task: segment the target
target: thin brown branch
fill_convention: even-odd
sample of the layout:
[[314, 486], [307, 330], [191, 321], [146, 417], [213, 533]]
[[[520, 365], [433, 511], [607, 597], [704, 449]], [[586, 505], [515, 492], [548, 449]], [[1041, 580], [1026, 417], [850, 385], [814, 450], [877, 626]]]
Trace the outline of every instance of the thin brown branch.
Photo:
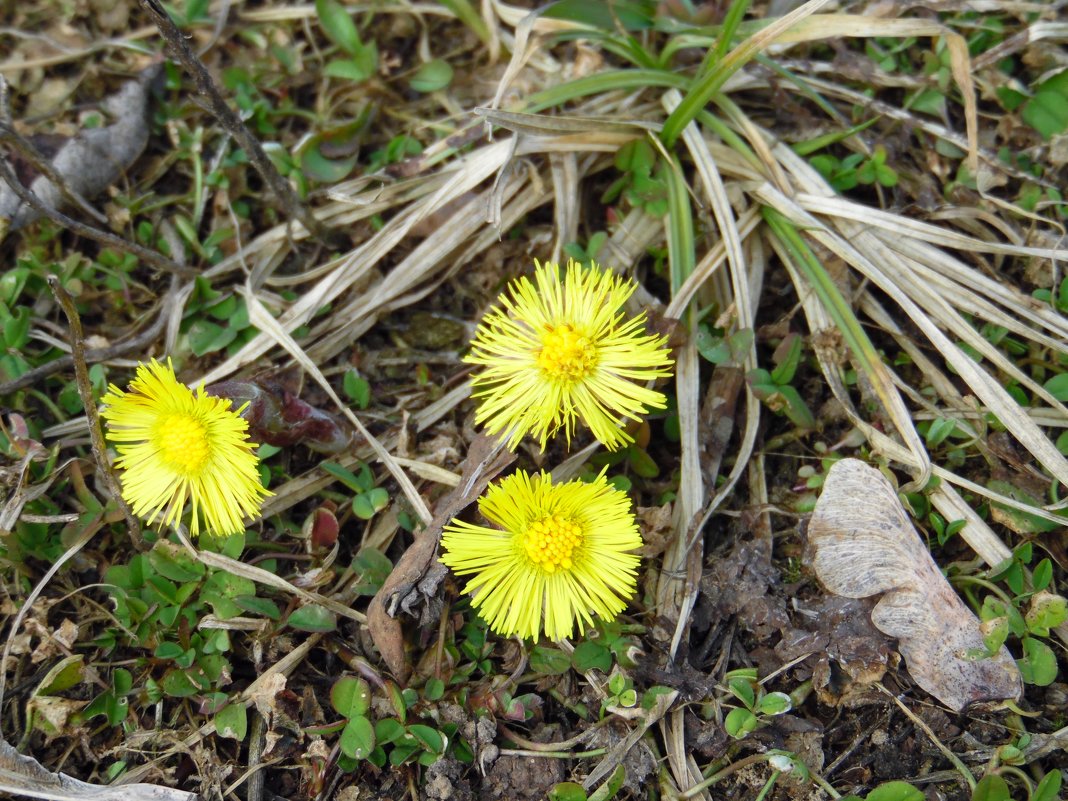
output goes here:
[[31, 191], [20, 182], [5, 159], [0, 158], [0, 176], [11, 188], [20, 199], [59, 225], [75, 233], [102, 244], [133, 255], [144, 262], [160, 270], [175, 273], [184, 277], [195, 277], [198, 273], [191, 268], [185, 267], [153, 251], [111, 233], [93, 227], [73, 219], [45, 204]]
[[95, 208], [84, 198], [78, 193], [74, 191], [52, 165], [36, 148], [31, 141], [22, 136], [5, 121], [0, 121], [0, 142], [6, 142], [19, 152], [24, 159], [58, 188], [69, 205], [80, 208], [84, 212], [92, 217], [99, 223], [107, 224], [107, 217]]
[[301, 223], [314, 237], [328, 244], [332, 236], [326, 228], [310, 211], [301, 200], [287, 180], [279, 173], [264, 151], [260, 143], [225, 100], [204, 64], [191, 49], [185, 37], [175, 24], [158, 0], [140, 0], [141, 5], [147, 10], [167, 44], [192, 78], [198, 91], [207, 101], [209, 109], [224, 129], [232, 135], [248, 156], [250, 161], [270, 188], [284, 212]]
[[88, 372], [81, 320], [72, 298], [55, 275], [49, 275], [47, 280], [53, 294], [67, 316], [70, 335], [70, 341], [78, 391], [85, 410], [93, 453], [110, 493], [125, 517], [131, 540], [138, 550], [144, 550], [145, 546], [139, 523], [126, 503], [107, 457], [106, 446]]

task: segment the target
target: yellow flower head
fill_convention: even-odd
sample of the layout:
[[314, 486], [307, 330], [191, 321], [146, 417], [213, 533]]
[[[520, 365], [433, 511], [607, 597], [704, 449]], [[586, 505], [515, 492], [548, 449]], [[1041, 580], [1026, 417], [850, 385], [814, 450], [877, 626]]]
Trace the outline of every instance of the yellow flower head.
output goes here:
[[602, 474], [592, 483], [573, 481], [553, 486], [549, 474], [529, 475], [521, 470], [490, 487], [478, 502], [482, 515], [500, 528], [489, 528], [455, 520], [443, 529], [441, 562], [461, 576], [474, 575], [463, 590], [473, 594], [473, 606], [496, 633], [537, 639], [544, 625], [544, 632], [552, 641], [571, 636], [577, 627], [580, 634], [592, 623], [592, 614], [611, 621], [621, 612], [636, 589], [637, 554], [632, 552], [643, 544], [627, 495], [609, 485]]
[[272, 494], [261, 485], [257, 469], [258, 460], [247, 437], [248, 422], [231, 409], [231, 400], [207, 395], [202, 384], [194, 393], [177, 380], [169, 360], [165, 366], [153, 359], [150, 364], [140, 364], [127, 393], [112, 385], [103, 400], [108, 439], [116, 445], [123, 495], [135, 514], [166, 526], [180, 518], [188, 498], [192, 503], [191, 535], [198, 536], [201, 515], [208, 530], [220, 537], [244, 530], [243, 519], [257, 515], [264, 497]]
[[507, 435], [511, 449], [529, 432], [544, 449], [547, 438], [563, 426], [569, 444], [576, 420], [581, 419], [601, 443], [613, 450], [632, 441], [620, 424], [621, 418], [638, 419], [651, 408], [665, 408], [665, 395], [641, 385], [646, 381], [671, 374], [666, 338], [644, 334], [645, 314], [625, 320], [621, 308], [636, 288], [635, 283], [595, 266], [588, 270], [571, 260], [561, 281], [558, 265], [536, 263], [534, 283], [524, 276], [513, 282], [480, 324], [466, 361], [486, 368], [473, 376], [473, 396], [481, 402], [475, 418], [489, 433]]

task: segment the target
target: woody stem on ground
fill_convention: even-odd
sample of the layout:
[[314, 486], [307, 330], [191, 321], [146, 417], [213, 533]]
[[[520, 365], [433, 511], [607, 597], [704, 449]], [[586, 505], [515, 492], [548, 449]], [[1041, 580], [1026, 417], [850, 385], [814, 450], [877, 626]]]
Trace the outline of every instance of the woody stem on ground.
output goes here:
[[57, 224], [75, 233], [121, 251], [129, 253], [155, 268], [188, 277], [196, 275], [196, 271], [181, 265], [153, 251], [108, 232], [90, 226], [68, 217], [45, 203], [19, 181], [5, 159], [0, 158], [0, 179], [6, 182], [20, 199], [28, 205], [37, 210]]
[[140, 0], [141, 5], [147, 10], [167, 44], [192, 78], [197, 89], [208, 102], [209, 109], [226, 131], [231, 134], [246, 153], [250, 161], [267, 184], [286, 213], [300, 222], [314, 237], [328, 244], [332, 238], [326, 227], [310, 212], [289, 183], [277, 170], [266, 154], [259, 142], [225, 100], [204, 64], [190, 47], [184, 35], [178, 28], [158, 0]]
[[55, 275], [49, 275], [47, 280], [51, 290], [67, 317], [78, 392], [85, 409], [93, 454], [106, 482], [109, 491], [125, 518], [131, 540], [138, 550], [144, 550], [145, 546], [139, 523], [122, 496], [120, 488], [107, 457], [106, 445], [92, 389], [85, 357], [84, 335], [79, 314], [70, 295]]

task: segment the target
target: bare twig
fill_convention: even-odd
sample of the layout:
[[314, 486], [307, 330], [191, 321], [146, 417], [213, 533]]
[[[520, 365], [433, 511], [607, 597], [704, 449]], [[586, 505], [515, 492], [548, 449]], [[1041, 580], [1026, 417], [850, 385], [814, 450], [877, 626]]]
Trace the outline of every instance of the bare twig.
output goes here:
[[59, 225], [81, 235], [105, 245], [130, 254], [158, 269], [187, 277], [193, 277], [197, 274], [195, 270], [181, 265], [153, 251], [108, 232], [93, 227], [75, 220], [43, 203], [37, 196], [20, 182], [5, 159], [0, 158], [0, 176], [20, 199]]
[[312, 235], [324, 242], [328, 242], [330, 238], [329, 232], [303, 203], [286, 179], [279, 173], [264, 151], [260, 143], [226, 102], [207, 69], [188, 44], [185, 37], [172, 20], [158, 0], [140, 0], [141, 5], [147, 10], [166, 42], [191, 76], [198, 91], [208, 102], [210, 110], [225, 130], [231, 134], [248, 155], [250, 161], [270, 188], [284, 211], [292, 218], [298, 219]]
[[107, 218], [78, 193], [73, 190], [66, 181], [54, 168], [50, 161], [39, 152], [32, 142], [21, 135], [13, 128], [8, 102], [8, 86], [4, 77], [0, 74], [0, 142], [7, 142], [13, 147], [39, 172], [49, 179], [61, 192], [69, 205], [78, 207], [102, 224], [106, 224]]
[[107, 216], [96, 209], [84, 198], [78, 193], [74, 191], [52, 165], [34, 146], [32, 142], [18, 134], [6, 121], [0, 123], [0, 141], [7, 142], [16, 150], [39, 172], [49, 179], [62, 193], [68, 205], [76, 207], [92, 217], [99, 223], [107, 224]]
[[126, 520], [131, 540], [139, 550], [144, 550], [144, 544], [139, 523], [126, 503], [106, 455], [106, 446], [95, 401], [92, 392], [85, 355], [84, 336], [80, 318], [72, 299], [55, 275], [49, 275], [47, 280], [52, 291], [68, 319], [73, 362], [75, 370], [77, 387], [85, 410], [93, 453], [110, 492]]
[[265, 741], [266, 726], [263, 716], [254, 708], [250, 713], [251, 719], [248, 762], [249, 770], [254, 771], [249, 777], [247, 791], [247, 801], [262, 801], [264, 794], [265, 780], [266, 776], [264, 771], [259, 769], [263, 761], [262, 757]]

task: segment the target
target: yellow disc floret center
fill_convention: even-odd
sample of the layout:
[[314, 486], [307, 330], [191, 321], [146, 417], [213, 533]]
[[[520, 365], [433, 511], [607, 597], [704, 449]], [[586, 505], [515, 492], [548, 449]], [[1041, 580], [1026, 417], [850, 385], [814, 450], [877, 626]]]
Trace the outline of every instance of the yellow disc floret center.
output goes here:
[[573, 557], [575, 550], [581, 546], [583, 539], [583, 530], [581, 526], [569, 518], [554, 514], [532, 524], [523, 535], [523, 546], [528, 559], [547, 573], [553, 573], [558, 569], [570, 569], [573, 565]]
[[188, 476], [196, 474], [203, 469], [210, 457], [210, 449], [207, 430], [203, 422], [190, 414], [179, 413], [162, 416], [158, 424], [154, 439], [161, 459], [169, 467], [178, 472]]
[[596, 366], [597, 350], [594, 342], [569, 323], [556, 326], [548, 327], [542, 337], [542, 348], [538, 356], [538, 365], [551, 378], [575, 381], [584, 378]]

